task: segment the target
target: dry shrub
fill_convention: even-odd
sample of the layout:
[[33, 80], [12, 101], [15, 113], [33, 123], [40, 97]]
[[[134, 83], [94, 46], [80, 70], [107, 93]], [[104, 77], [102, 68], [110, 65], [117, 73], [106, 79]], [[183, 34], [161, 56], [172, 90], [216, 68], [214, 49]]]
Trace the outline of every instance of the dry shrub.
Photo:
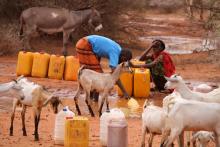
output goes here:
[[10, 24], [8, 25], [1, 25], [0, 30], [0, 55], [6, 55], [13, 54], [17, 53], [22, 46], [22, 42], [20, 40], [17, 31], [18, 33], [16, 26], [18, 25], [14, 24]]

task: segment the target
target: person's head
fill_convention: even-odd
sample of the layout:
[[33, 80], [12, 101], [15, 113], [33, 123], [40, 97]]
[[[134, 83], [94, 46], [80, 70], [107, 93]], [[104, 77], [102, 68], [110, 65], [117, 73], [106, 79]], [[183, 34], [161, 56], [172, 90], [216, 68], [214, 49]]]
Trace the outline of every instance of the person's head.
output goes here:
[[128, 61], [132, 59], [132, 52], [130, 50], [126, 49], [122, 49], [119, 57], [119, 64], [123, 62], [124, 62]]
[[161, 40], [157, 39], [152, 42], [153, 46], [152, 44], [152, 48], [154, 52], [154, 53], [158, 53], [163, 51], [164, 49], [165, 51], [165, 43]]

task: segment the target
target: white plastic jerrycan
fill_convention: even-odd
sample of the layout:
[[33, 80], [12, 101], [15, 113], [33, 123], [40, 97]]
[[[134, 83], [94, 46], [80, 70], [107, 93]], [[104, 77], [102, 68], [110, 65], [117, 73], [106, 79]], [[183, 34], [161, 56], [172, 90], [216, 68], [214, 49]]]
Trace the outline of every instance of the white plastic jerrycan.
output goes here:
[[114, 108], [109, 111], [111, 112], [104, 112], [100, 118], [100, 141], [102, 145], [103, 146], [107, 146], [107, 141], [108, 135], [107, 137], [108, 131], [108, 125], [110, 121], [120, 121], [125, 120], [125, 116], [123, 112], [119, 109], [118, 108]]
[[55, 123], [54, 134], [54, 138], [55, 144], [65, 145], [64, 144], [65, 128], [65, 119], [68, 118], [74, 117], [76, 115], [70, 110], [69, 110], [68, 106], [65, 106], [56, 116]]

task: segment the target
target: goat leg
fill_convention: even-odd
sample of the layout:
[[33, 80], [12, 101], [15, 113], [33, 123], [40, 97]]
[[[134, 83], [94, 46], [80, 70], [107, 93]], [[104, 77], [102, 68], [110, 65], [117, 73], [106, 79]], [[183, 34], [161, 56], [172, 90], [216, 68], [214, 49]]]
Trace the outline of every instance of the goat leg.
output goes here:
[[35, 129], [34, 133], [35, 137], [35, 141], [39, 141], [38, 127], [40, 119], [40, 116], [41, 110], [37, 109], [35, 111], [35, 118], [34, 116], [35, 120]]
[[89, 103], [88, 102], [87, 98], [85, 101], [88, 107], [90, 113], [92, 117], [95, 117], [95, 115]]
[[15, 113], [16, 107], [18, 103], [18, 101], [19, 100], [15, 99], [13, 101], [13, 110], [11, 116], [11, 121], [10, 132], [10, 136], [13, 136], [13, 124]]
[[81, 112], [79, 107], [77, 98], [74, 98], [75, 104], [76, 109], [78, 113], [78, 115], [81, 115]]
[[25, 124], [25, 117], [26, 107], [24, 104], [22, 107], [21, 118], [22, 116], [22, 124], [23, 136], [27, 136]]

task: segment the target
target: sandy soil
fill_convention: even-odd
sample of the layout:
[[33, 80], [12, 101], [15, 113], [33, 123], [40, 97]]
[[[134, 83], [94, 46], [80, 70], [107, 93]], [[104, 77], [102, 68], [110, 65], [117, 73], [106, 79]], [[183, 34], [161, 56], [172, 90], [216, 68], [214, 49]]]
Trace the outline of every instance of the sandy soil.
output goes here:
[[[21, 109], [17, 109], [14, 124], [14, 136], [9, 136], [10, 119], [11, 103], [13, 102], [8, 100], [11, 97], [3, 97], [1, 102], [7, 101], [7, 107], [4, 108], [5, 111], [0, 112], [0, 146], [9, 147], [27, 147], [31, 146], [35, 147], [40, 146], [47, 147], [54, 146], [53, 135], [55, 118], [55, 114], [53, 114], [52, 109], [48, 106], [43, 109], [40, 123], [39, 128], [40, 141], [35, 143], [33, 134], [34, 129], [34, 123], [32, 113], [32, 109], [28, 108], [26, 115], [26, 124], [27, 132], [28, 136], [22, 136], [21, 122], [20, 113]], [[176, 65], [177, 73], [181, 74], [188, 82], [192, 84], [203, 83], [205, 82], [211, 85], [215, 85], [220, 83], [220, 66], [216, 56], [217, 51], [211, 51], [207, 52], [196, 53], [185, 55], [173, 55], [173, 59]], [[64, 104], [69, 105], [71, 109], [75, 112], [72, 98], [75, 92], [77, 86], [76, 82], [69, 81], [65, 81], [39, 78], [28, 78], [37, 83], [44, 85], [49, 91], [53, 92], [62, 98]], [[189, 28], [195, 32], [202, 28], [196, 26], [195, 24], [191, 25], [181, 16], [165, 15], [153, 14], [155, 15], [148, 18], [149, 14], [146, 14], [145, 18], [156, 21], [152, 18], [160, 18], [157, 24], [165, 23], [170, 20], [170, 25], [177, 26], [181, 27], [181, 29], [170, 30], [166, 30], [170, 34], [174, 33], [194, 36], [190, 33], [186, 34]], [[141, 138], [141, 121], [140, 117], [141, 107], [138, 113], [139, 117], [127, 118], [128, 124], [128, 137], [129, 147], [136, 147], [140, 146]], [[3, 82], [9, 81], [17, 75], [15, 73], [17, 57], [15, 56], [11, 56], [9, 57], [0, 57], [0, 83]], [[96, 147], [101, 146], [99, 142], [99, 117], [91, 118], [89, 115], [84, 103], [80, 102], [82, 109], [83, 114], [89, 118], [90, 125], [89, 144], [90, 147]], [[126, 107], [126, 100], [117, 97], [117, 96], [115, 91], [111, 97], [111, 102], [110, 106], [113, 107], [115, 106]], [[149, 98], [156, 102], [157, 105], [161, 105], [161, 101], [165, 94], [161, 94], [156, 92], [151, 94]], [[159, 146], [160, 136], [156, 136], [152, 146]], [[138, 55], [141, 51], [133, 50], [134, 54]], [[137, 100], [142, 106], [144, 99]], [[149, 28], [149, 30], [155, 29], [156, 26], [153, 26], [153, 28]], [[106, 66], [106, 62], [103, 62], [103, 66], [107, 67]], [[93, 106], [97, 108], [97, 104], [94, 103]], [[214, 146], [212, 143], [208, 146]], [[140, 21], [139, 17], [135, 18]], [[146, 143], [148, 138], [146, 137]], [[175, 23], [173, 22], [175, 19]], [[200, 33], [202, 34], [202, 30]], [[169, 18], [171, 19], [164, 19]], [[97, 109], [96, 112], [97, 115]]]

